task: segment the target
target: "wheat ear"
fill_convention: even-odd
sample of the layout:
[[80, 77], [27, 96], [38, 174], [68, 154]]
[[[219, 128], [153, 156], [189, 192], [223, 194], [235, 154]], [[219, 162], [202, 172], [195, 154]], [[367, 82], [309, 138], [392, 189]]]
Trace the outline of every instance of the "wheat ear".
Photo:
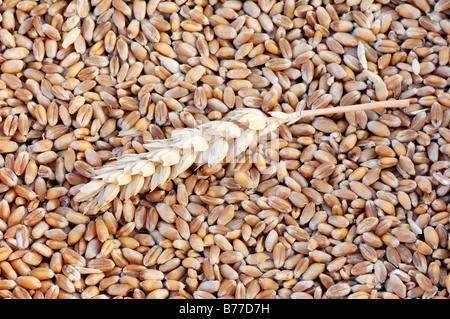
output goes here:
[[398, 100], [322, 109], [308, 110], [299, 109], [294, 113], [270, 112], [268, 116], [258, 109], [243, 108], [230, 111], [221, 121], [214, 121], [202, 124], [195, 128], [183, 128], [174, 130], [169, 139], [151, 141], [143, 145], [148, 152], [137, 154], [129, 154], [123, 155], [95, 170], [91, 181], [80, 188], [73, 200], [80, 202], [88, 202], [87, 209], [93, 206], [100, 208], [112, 201], [117, 197], [123, 200], [129, 199], [143, 190], [152, 191], [169, 180], [174, 179], [187, 170], [195, 163], [199, 167], [206, 164], [210, 167], [226, 160], [233, 161], [247, 150], [251, 143], [261, 138], [268, 138], [282, 124], [288, 125], [296, 122], [303, 117], [352, 111], [386, 108], [401, 108], [409, 105], [409, 100]]

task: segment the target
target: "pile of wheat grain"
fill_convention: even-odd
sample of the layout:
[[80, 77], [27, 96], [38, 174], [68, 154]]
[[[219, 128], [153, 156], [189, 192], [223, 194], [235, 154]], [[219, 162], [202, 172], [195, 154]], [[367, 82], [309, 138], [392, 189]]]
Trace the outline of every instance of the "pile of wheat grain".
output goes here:
[[[0, 298], [284, 298], [449, 298], [450, 286], [449, 218], [450, 208], [450, 48], [450, 0], [377, 1], [373, 0], [209, 0], [70, 0], [0, 0]], [[148, 145], [160, 145], [187, 130], [208, 132], [234, 111], [293, 115], [300, 107], [308, 110], [394, 99], [409, 99], [410, 107], [395, 110], [383, 109], [304, 118], [294, 123], [281, 122], [276, 134], [262, 147], [249, 148], [240, 161], [227, 160], [213, 165], [192, 165], [177, 152], [157, 153], [163, 165], [148, 164], [157, 154], [147, 157]], [[113, 166], [116, 158], [127, 158], [127, 165]], [[216, 144], [214, 154], [227, 153], [222, 144]], [[139, 177], [150, 173], [159, 176], [153, 181]], [[168, 165], [180, 169], [171, 176]], [[209, 145], [191, 143], [204, 151]], [[98, 174], [110, 181], [104, 185]]]

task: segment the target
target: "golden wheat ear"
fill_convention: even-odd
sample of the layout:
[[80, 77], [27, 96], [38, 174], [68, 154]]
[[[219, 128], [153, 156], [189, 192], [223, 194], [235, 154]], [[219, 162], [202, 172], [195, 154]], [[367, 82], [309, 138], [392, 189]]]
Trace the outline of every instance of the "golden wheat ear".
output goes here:
[[258, 141], [258, 136], [266, 136], [277, 129], [282, 124], [290, 125], [305, 117], [311, 117], [345, 112], [389, 108], [401, 108], [409, 106], [409, 100], [393, 100], [382, 102], [308, 110], [303, 110], [304, 102], [294, 113], [269, 112], [269, 116], [257, 109], [242, 108], [231, 111], [221, 121], [214, 121], [202, 124], [195, 128], [189, 128], [175, 129], [169, 139], [151, 141], [144, 146], [148, 152], [137, 154], [129, 154], [121, 156], [94, 171], [94, 175], [89, 183], [82, 186], [73, 199], [77, 202], [87, 202], [85, 210], [91, 207], [101, 208], [118, 197], [122, 200], [126, 200], [143, 191], [152, 191], [169, 180], [174, 179], [194, 165], [198, 167], [204, 165], [213, 166], [225, 160], [231, 162], [247, 150], [253, 141]]

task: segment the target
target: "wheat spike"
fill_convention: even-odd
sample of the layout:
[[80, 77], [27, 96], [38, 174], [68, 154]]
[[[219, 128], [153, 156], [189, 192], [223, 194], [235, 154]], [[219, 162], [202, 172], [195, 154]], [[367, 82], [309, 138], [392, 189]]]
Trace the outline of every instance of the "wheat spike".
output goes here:
[[222, 120], [205, 123], [193, 128], [182, 128], [173, 130], [170, 139], [160, 140], [155, 140], [143, 145], [147, 152], [138, 154], [127, 154], [119, 157], [94, 171], [94, 176], [90, 182], [82, 186], [74, 198], [76, 202], [89, 202], [85, 209], [93, 207], [101, 208], [109, 203], [118, 196], [122, 200], [128, 199], [142, 191], [152, 191], [170, 179], [174, 179], [194, 165], [198, 168], [205, 164], [211, 167], [224, 161], [233, 161], [247, 151], [253, 141], [257, 143], [262, 139], [270, 139], [273, 132], [282, 124], [288, 125], [296, 122], [302, 117], [351, 111], [391, 107], [404, 107], [409, 105], [409, 100], [378, 102], [356, 106], [349, 106], [303, 111], [304, 103], [299, 103], [297, 111], [292, 113], [274, 112], [269, 112], [269, 116], [257, 109], [244, 108], [231, 111]]

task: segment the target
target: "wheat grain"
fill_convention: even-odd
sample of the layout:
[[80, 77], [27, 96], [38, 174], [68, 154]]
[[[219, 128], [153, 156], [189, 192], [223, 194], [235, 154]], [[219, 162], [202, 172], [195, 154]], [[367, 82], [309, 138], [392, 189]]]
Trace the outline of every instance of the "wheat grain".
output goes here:
[[54, 299], [159, 298], [371, 298], [449, 298], [448, 260], [450, 119], [448, 1], [417, 0], [401, 3], [362, 1], [304, 3], [293, 1], [161, 1], [157, 0], [49, 2], [5, 0], [0, 15], [0, 189], [0, 298]]

